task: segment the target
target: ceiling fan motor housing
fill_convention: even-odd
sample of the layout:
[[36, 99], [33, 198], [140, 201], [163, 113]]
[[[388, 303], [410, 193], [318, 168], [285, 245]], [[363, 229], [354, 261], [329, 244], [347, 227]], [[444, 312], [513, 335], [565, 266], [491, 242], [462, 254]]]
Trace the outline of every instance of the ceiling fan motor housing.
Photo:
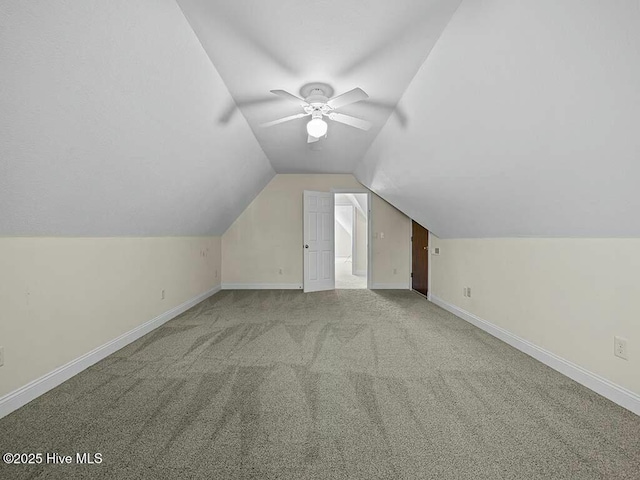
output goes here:
[[320, 107], [325, 104], [330, 99], [324, 95], [324, 91], [320, 89], [313, 89], [310, 93], [310, 95], [305, 98], [306, 102], [315, 107]]
[[310, 93], [304, 100], [310, 105], [304, 108], [305, 112], [312, 114], [312, 118], [322, 118], [323, 115], [327, 115], [332, 109], [327, 103], [329, 99], [328, 97], [324, 95], [324, 91], [320, 89], [313, 89]]

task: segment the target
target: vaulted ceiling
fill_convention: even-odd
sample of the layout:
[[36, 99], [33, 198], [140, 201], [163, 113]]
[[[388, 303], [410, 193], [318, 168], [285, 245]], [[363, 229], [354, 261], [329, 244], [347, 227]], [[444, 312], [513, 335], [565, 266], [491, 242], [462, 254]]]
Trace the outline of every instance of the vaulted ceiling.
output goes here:
[[[441, 237], [516, 236], [640, 236], [638, 180], [640, 176], [640, 3], [636, 0], [605, 2], [597, 0], [461, 0], [320, 0], [308, 3], [297, 0], [223, 0], [61, 1], [10, 0], [0, 5], [0, 235], [181, 235], [222, 234], [276, 172], [352, 172], [364, 184]], [[303, 119], [264, 129], [260, 123], [299, 112], [298, 107], [268, 93], [279, 88], [297, 94], [309, 82], [327, 82], [336, 94], [361, 86], [371, 99], [345, 107], [344, 112], [373, 122], [369, 133], [331, 122], [327, 138], [308, 146]]]
[[[296, 0], [244, 0], [240, 1], [177, 0], [236, 102], [216, 112], [222, 125], [232, 125], [240, 115], [235, 110], [236, 105], [247, 120], [260, 144], [278, 173], [351, 173], [391, 114], [396, 122], [404, 122], [403, 113], [394, 111], [396, 104], [458, 6], [460, 0], [348, 0], [325, 0], [312, 2]], [[283, 89], [300, 96], [302, 86], [316, 82], [328, 84], [336, 95], [358, 87], [366, 91], [371, 99], [339, 109], [344, 113], [372, 121], [373, 127], [368, 133], [330, 121], [327, 138], [311, 145], [307, 144], [306, 119], [300, 119], [268, 128], [261, 128], [260, 123], [303, 112], [299, 106], [270, 94], [270, 90]]]
[[222, 234], [274, 175], [273, 169], [246, 122], [240, 121], [222, 127], [216, 114], [233, 99], [174, 0], [40, 1], [2, 2], [0, 14], [0, 235], [76, 235], [85, 236]]
[[404, 128], [389, 121], [357, 168], [356, 178], [441, 237], [568, 236], [575, 237], [640, 236], [640, 55], [640, 2], [634, 0], [603, 2], [596, 0], [543, 0], [515, 1], [464, 0], [399, 103], [409, 120]]

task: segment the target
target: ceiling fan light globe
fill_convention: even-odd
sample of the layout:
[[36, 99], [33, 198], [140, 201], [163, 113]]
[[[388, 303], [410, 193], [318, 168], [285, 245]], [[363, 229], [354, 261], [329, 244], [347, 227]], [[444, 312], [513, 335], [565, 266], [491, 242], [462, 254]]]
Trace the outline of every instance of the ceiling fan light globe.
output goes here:
[[307, 131], [309, 135], [315, 138], [319, 138], [326, 135], [328, 126], [326, 122], [319, 118], [315, 118], [308, 122], [307, 127]]

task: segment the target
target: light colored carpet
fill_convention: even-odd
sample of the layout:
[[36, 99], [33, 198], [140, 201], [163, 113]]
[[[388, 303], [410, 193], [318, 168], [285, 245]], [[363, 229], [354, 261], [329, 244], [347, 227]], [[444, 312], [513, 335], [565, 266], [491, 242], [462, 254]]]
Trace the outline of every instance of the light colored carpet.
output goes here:
[[351, 260], [343, 257], [336, 257], [335, 262], [335, 289], [367, 289], [367, 276], [357, 276], [352, 274], [352, 264]]
[[341, 290], [306, 294], [296, 291], [223, 291], [0, 421], [0, 451], [5, 452], [102, 452], [102, 465], [0, 465], [0, 479], [53, 478], [130, 478], [383, 479], [638, 479], [640, 470], [640, 418], [579, 385], [409, 291]]

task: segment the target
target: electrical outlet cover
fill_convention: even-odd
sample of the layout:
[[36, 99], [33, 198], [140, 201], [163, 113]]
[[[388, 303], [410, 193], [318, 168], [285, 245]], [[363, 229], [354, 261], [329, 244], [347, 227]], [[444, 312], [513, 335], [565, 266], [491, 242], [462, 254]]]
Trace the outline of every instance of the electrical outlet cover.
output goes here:
[[616, 336], [614, 339], [614, 355], [625, 360], [628, 360], [627, 344], [627, 340], [621, 337]]

